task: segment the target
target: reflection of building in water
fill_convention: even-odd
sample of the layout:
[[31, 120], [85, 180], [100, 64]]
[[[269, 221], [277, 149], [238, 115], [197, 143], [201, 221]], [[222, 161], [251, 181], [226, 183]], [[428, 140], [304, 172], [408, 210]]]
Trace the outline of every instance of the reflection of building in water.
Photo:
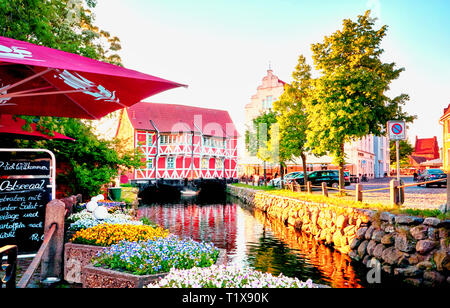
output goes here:
[[217, 247], [225, 249], [229, 251], [236, 248], [237, 223], [236, 218], [237, 204], [231, 205], [219, 205], [209, 206], [187, 205], [175, 205], [153, 206], [139, 209], [139, 216], [148, 218], [159, 225], [170, 230], [170, 232], [183, 238], [188, 237], [198, 241], [206, 241], [213, 242]]
[[249, 265], [248, 256], [250, 255], [249, 250], [252, 243], [257, 244], [262, 236], [264, 232], [265, 226], [262, 224], [255, 223], [255, 219], [250, 212], [249, 212], [238, 206], [236, 214], [237, 227], [236, 244], [236, 249], [229, 254], [229, 258], [232, 263], [238, 265]]

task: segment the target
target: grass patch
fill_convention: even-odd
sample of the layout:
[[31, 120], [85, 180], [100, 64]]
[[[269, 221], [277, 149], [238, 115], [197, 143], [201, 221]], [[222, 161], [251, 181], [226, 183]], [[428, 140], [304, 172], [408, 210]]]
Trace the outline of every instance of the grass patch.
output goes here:
[[443, 213], [437, 209], [402, 209], [397, 211], [401, 214], [405, 214], [413, 216], [417, 216], [426, 218], [427, 217], [435, 217], [442, 220], [450, 219], [450, 212], [444, 213]]
[[235, 183], [231, 185], [238, 187], [247, 188], [248, 188], [256, 190], [271, 191], [280, 190], [276, 187], [272, 186], [256, 186], [240, 183]]
[[338, 196], [332, 196], [326, 197], [322, 195], [316, 195], [305, 192], [294, 192], [290, 190], [281, 189], [274, 187], [255, 186], [238, 183], [231, 185], [238, 187], [250, 188], [250, 189], [266, 191], [272, 195], [276, 195], [306, 201], [318, 203], [325, 203], [336, 206], [375, 210], [382, 212], [390, 212], [394, 214], [403, 214], [421, 217], [435, 217], [442, 220], [450, 219], [450, 212], [443, 213], [437, 209], [402, 209], [394, 206], [381, 203], [372, 203], [360, 202], [346, 199], [345, 196], [340, 197]]

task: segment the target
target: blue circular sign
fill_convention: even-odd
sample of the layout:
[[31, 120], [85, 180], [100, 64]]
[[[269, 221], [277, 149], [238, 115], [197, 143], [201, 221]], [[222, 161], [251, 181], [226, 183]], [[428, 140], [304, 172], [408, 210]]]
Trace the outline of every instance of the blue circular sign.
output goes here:
[[394, 124], [391, 129], [394, 134], [397, 135], [401, 134], [403, 132], [403, 128], [402, 125], [398, 124]]

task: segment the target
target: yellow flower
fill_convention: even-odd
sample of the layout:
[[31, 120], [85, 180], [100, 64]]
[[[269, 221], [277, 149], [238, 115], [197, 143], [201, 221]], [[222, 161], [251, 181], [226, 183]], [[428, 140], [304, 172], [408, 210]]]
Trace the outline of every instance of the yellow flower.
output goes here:
[[169, 231], [160, 227], [155, 227], [144, 225], [109, 224], [102, 224], [90, 228], [81, 230], [75, 233], [70, 242], [106, 246], [110, 246], [121, 241], [144, 241], [168, 236]]

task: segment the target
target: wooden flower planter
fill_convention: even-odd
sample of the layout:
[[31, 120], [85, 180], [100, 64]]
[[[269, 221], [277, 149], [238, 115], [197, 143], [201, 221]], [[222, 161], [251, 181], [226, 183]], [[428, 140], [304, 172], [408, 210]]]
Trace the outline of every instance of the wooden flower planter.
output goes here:
[[[94, 266], [90, 260], [105, 247], [67, 243], [66, 242], [64, 254], [64, 279], [70, 283], [77, 283], [82, 284], [83, 288], [141, 288], [167, 275], [169, 273], [164, 273], [152, 275], [135, 275], [128, 273]], [[227, 260], [226, 251], [220, 248], [219, 256], [216, 262], [217, 265], [226, 264]]]

